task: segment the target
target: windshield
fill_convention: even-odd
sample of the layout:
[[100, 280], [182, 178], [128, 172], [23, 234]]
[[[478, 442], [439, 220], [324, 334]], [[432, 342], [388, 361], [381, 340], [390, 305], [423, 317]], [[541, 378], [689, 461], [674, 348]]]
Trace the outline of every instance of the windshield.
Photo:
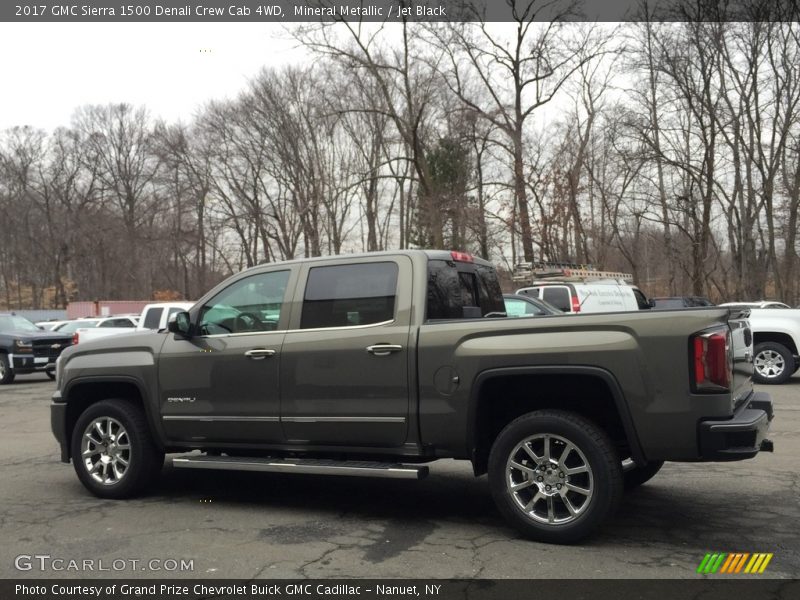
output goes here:
[[13, 332], [17, 331], [22, 332], [37, 332], [42, 330], [33, 323], [24, 317], [14, 315], [0, 315], [0, 332]]

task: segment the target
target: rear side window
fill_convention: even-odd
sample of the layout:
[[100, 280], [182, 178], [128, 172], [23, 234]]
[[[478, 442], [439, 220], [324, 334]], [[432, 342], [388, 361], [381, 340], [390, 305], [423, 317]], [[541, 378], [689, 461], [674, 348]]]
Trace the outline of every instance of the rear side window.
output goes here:
[[427, 320], [464, 318], [464, 307], [479, 308], [482, 316], [492, 313], [505, 314], [505, 308], [499, 283], [495, 270], [483, 265], [465, 264], [442, 260], [429, 260], [428, 265]]
[[393, 262], [372, 263], [318, 267], [310, 269], [303, 304], [301, 319], [301, 329], [356, 326], [373, 324], [393, 320], [394, 316], [398, 275], [398, 265]]
[[543, 300], [555, 306], [561, 310], [567, 312], [571, 312], [570, 294], [568, 288], [559, 286], [549, 286], [543, 288], [542, 296]]
[[149, 329], [158, 329], [163, 308], [150, 308], [147, 312], [144, 318], [144, 328]]

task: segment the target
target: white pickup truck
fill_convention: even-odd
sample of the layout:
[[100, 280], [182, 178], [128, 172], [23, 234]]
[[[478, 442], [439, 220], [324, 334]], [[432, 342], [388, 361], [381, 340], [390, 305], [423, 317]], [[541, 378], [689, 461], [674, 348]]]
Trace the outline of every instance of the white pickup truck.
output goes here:
[[73, 335], [73, 344], [81, 343], [109, 336], [135, 332], [140, 319], [135, 316], [114, 316], [101, 319], [97, 324], [86, 328], [78, 328]]
[[173, 314], [183, 311], [187, 311], [193, 306], [194, 302], [182, 302], [175, 301], [171, 302], [167, 302], [148, 304], [143, 309], [137, 327], [137, 331], [152, 330], [163, 330], [167, 328], [169, 319]]
[[167, 328], [169, 317], [178, 312], [192, 308], [193, 302], [165, 302], [145, 305], [140, 317], [130, 316], [111, 317], [100, 321], [94, 328], [78, 329], [73, 337], [73, 344], [81, 343], [110, 336], [149, 330], [163, 330]]
[[749, 319], [754, 345], [754, 368], [753, 381], [764, 384], [783, 384], [800, 368], [800, 356], [797, 351], [800, 346], [800, 309], [774, 308], [752, 308]]

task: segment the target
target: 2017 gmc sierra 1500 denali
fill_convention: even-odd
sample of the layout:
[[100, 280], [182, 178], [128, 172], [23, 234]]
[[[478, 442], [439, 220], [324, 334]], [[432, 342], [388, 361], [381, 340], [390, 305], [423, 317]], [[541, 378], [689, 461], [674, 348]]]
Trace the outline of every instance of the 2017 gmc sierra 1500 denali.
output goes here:
[[166, 332], [149, 332], [81, 344], [64, 352], [57, 367], [58, 390], [52, 400], [52, 427], [65, 462], [72, 461], [78, 477], [91, 492], [105, 498], [123, 498], [140, 492], [157, 477], [166, 453], [202, 451], [172, 458], [173, 467], [422, 478], [428, 472], [424, 463], [443, 458], [470, 460], [477, 476], [488, 472], [489, 487], [500, 512], [521, 532], [534, 539], [565, 544], [590, 534], [618, 504], [624, 487], [641, 484], [656, 473], [664, 461], [717, 461], [746, 459], [772, 447], [766, 436], [773, 413], [770, 396], [752, 391], [752, 342], [745, 311], [714, 308], [507, 319], [497, 275], [489, 263], [462, 253], [421, 250], [306, 259], [258, 266], [237, 274], [213, 289], [187, 312], [176, 313]]

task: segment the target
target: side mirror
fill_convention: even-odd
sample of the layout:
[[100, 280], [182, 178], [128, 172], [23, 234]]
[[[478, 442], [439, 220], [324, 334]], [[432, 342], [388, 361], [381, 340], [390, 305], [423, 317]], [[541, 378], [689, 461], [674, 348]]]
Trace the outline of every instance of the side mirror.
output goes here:
[[653, 299], [649, 299], [648, 302], [649, 308], [655, 308], [655, 300]]
[[174, 314], [169, 317], [168, 325], [168, 329], [170, 332], [178, 334], [188, 338], [191, 337], [191, 322], [189, 313], [185, 311], [181, 311]]

